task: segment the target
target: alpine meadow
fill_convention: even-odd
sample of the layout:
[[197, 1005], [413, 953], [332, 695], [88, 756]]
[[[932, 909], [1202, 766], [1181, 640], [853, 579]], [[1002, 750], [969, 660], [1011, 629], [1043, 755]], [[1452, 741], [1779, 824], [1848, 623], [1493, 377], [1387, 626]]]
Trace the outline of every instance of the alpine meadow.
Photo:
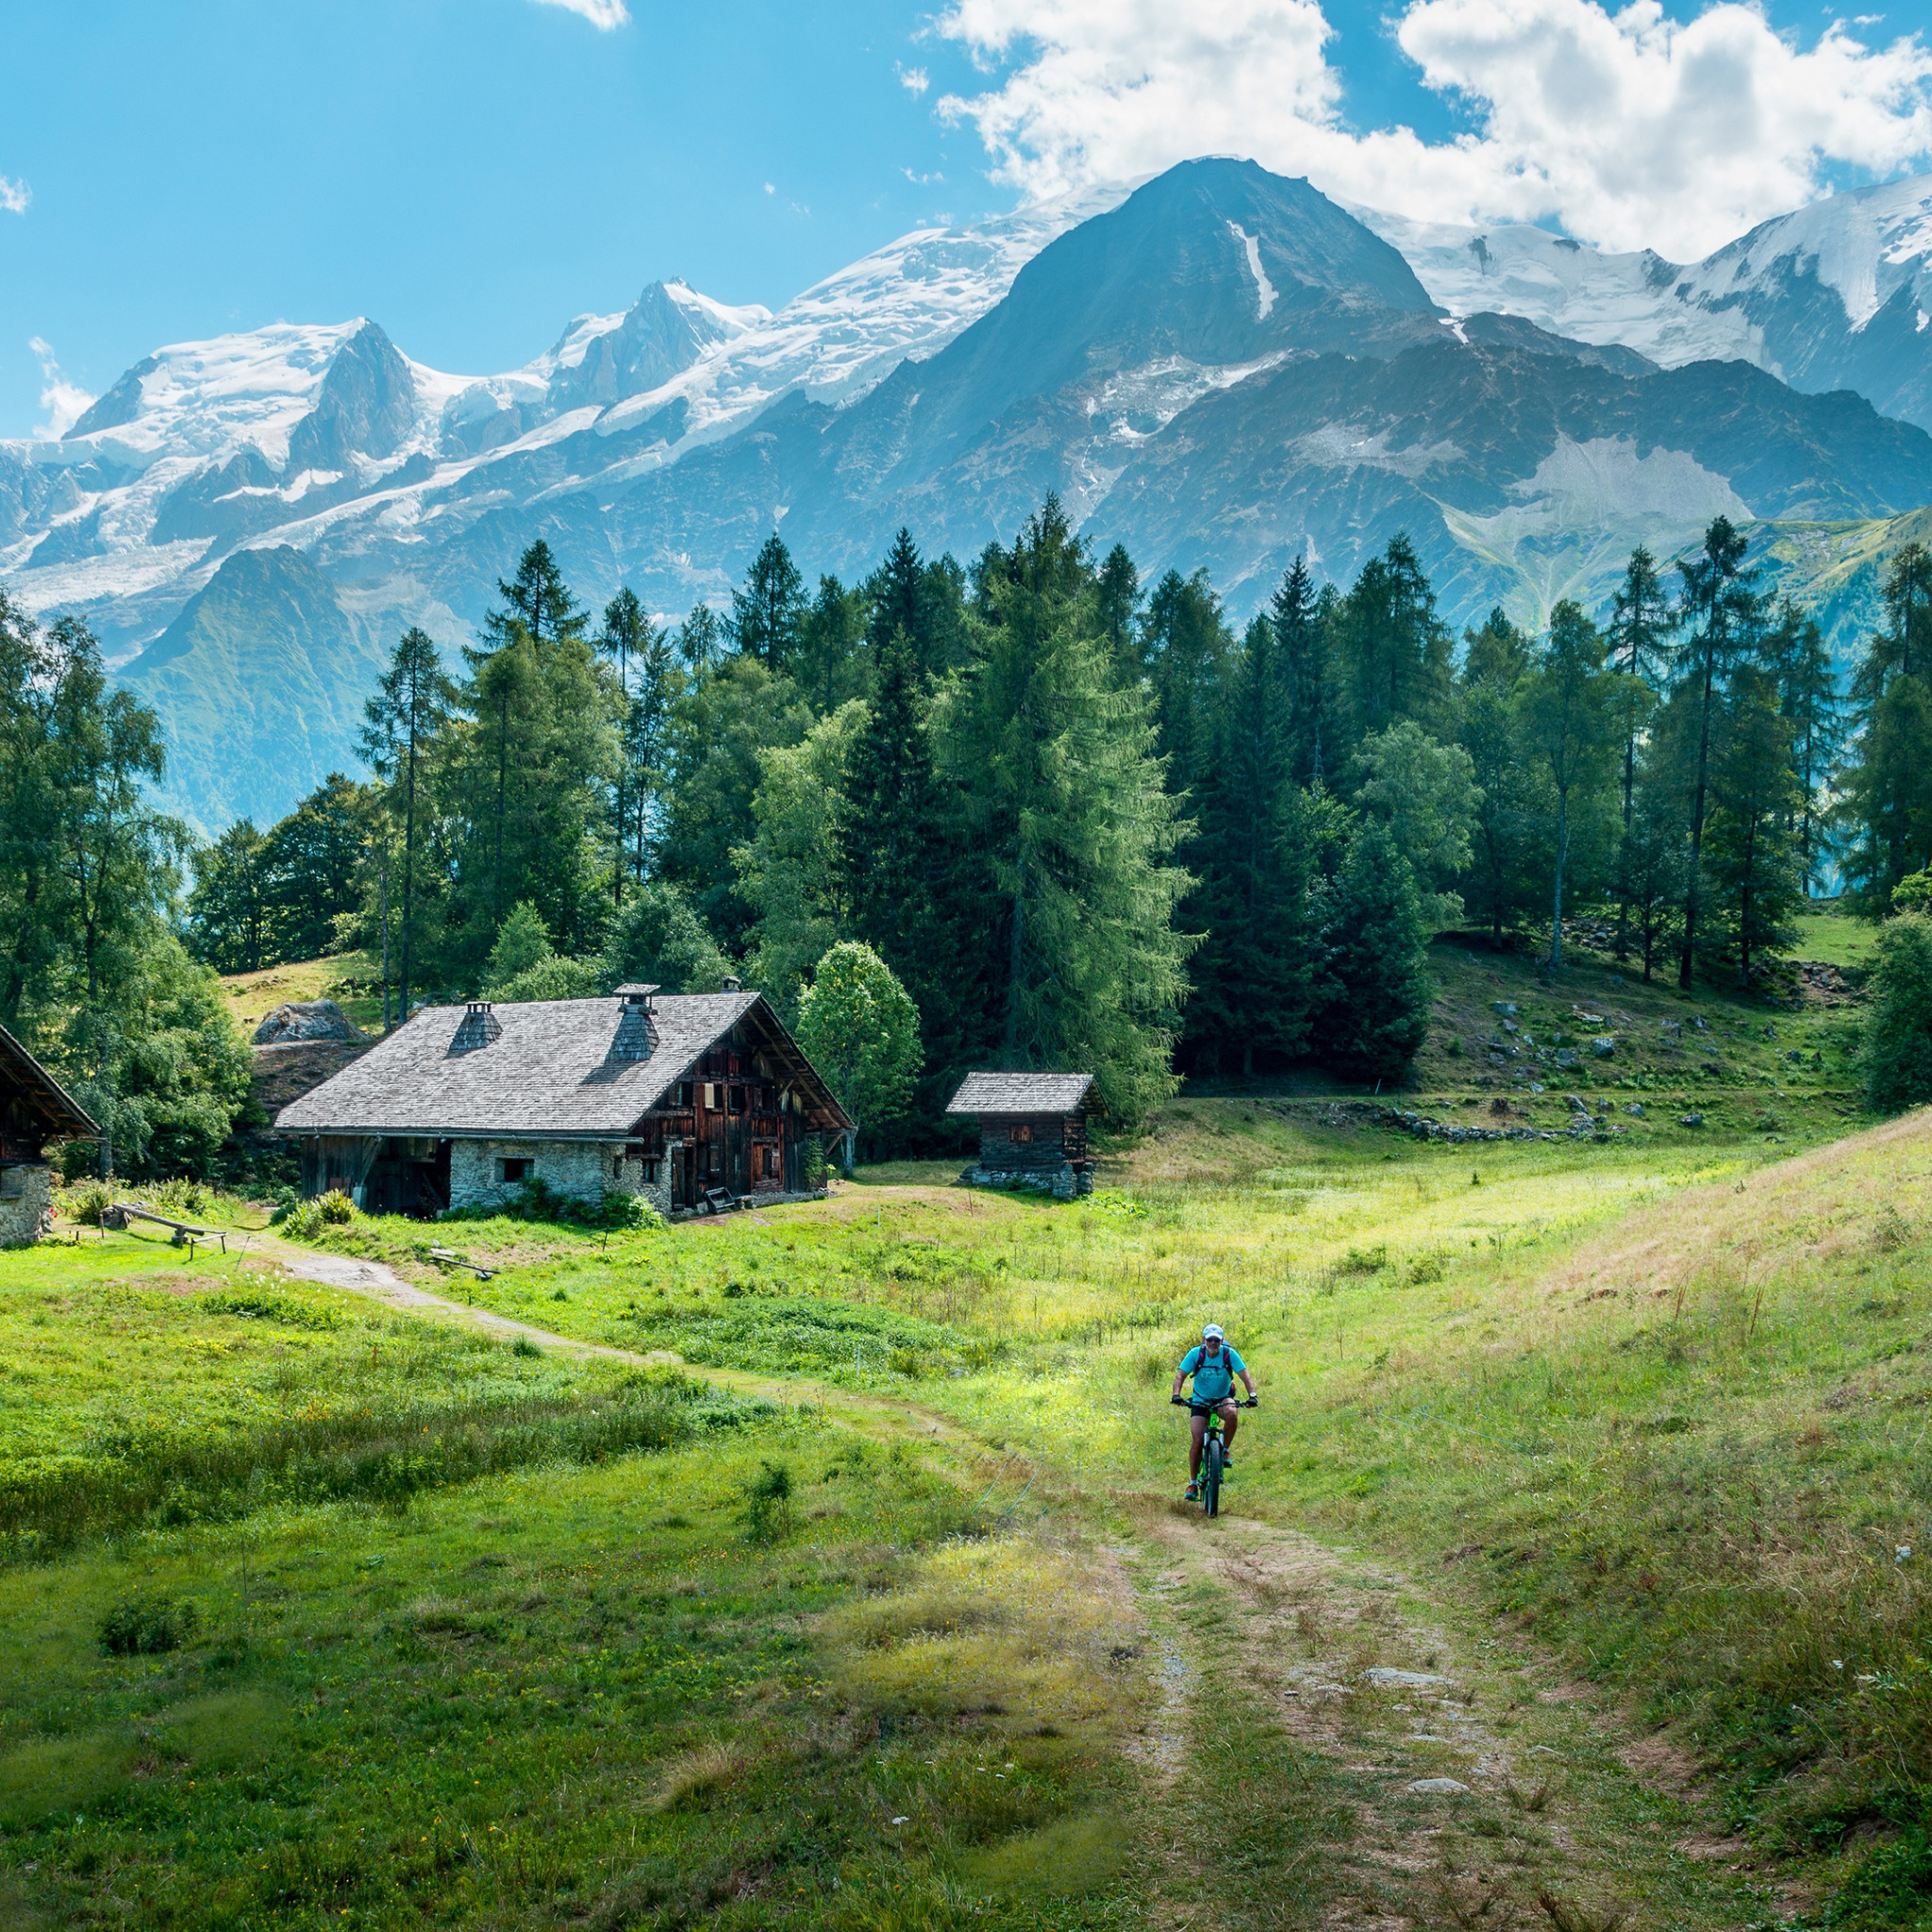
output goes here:
[[[287, 23], [208, 79], [210, 120], [258, 143], [260, 231], [193, 180], [194, 128], [152, 142], [156, 191], [208, 223], [206, 338], [154, 350], [92, 396], [36, 335], [47, 422], [0, 445], [0, 1927], [524, 1932], [1168, 1932], [1224, 1921], [1296, 1932], [1910, 1932], [1932, 1905], [1932, 197], [1924, 46], [1775, 25], [1773, 9], [1463, 8], [1503, 38], [1569, 10], [1571, 51], [1528, 87], [1549, 126], [1507, 155], [1501, 80], [1451, 77], [1446, 0], [1409, 0], [1383, 53], [1468, 118], [1338, 90], [1359, 47], [1315, 7], [1158, 23], [987, 7], [874, 23], [891, 98], [832, 93], [803, 41], [775, 92], [752, 25], [603, 0], [475, 8], [462, 58], [525, 76], [526, 144], [450, 117], [435, 9], [380, 31], [413, 131], [341, 109], [383, 173], [367, 195], [236, 92]], [[773, 309], [664, 279], [505, 375], [454, 377], [407, 356], [375, 322], [246, 324], [308, 299], [271, 235], [390, 286], [401, 208], [443, 194], [438, 256], [406, 234], [411, 326], [448, 348], [495, 341], [434, 285], [485, 231], [503, 315], [601, 261], [575, 203], [620, 204], [619, 134], [654, 158], [625, 249], [691, 247], [748, 289], [941, 184], [956, 204]], [[1621, 125], [1582, 197], [1570, 134], [1653, 87], [1690, 135], [1697, 51], [1724, 34], [1723, 136], [1756, 171], [1685, 202]], [[640, 44], [690, 85], [727, 60], [751, 170], [628, 65]], [[0, 174], [0, 255], [82, 192], [38, 132], [31, 184]], [[1832, 96], [1837, 122], [1743, 73], [1751, 48]], [[382, 67], [314, 19], [316, 79]], [[542, 220], [485, 201], [546, 183]], [[1619, 94], [1605, 48], [1652, 63]]]

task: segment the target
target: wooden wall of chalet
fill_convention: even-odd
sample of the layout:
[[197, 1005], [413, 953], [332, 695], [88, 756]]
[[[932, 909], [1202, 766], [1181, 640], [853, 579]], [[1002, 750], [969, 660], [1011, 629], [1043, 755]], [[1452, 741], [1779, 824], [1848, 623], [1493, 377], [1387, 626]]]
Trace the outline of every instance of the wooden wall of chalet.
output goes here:
[[994, 1172], [1023, 1172], [1058, 1169], [1068, 1161], [1085, 1160], [1087, 1152], [1085, 1115], [1076, 1112], [1067, 1115], [982, 1116], [980, 1122], [980, 1167]]
[[707, 1191], [717, 1189], [733, 1195], [803, 1191], [805, 1144], [808, 1132], [802, 1115], [780, 1105], [785, 1082], [745, 1042], [732, 1042], [702, 1054], [691, 1072], [641, 1124], [637, 1158], [662, 1158], [668, 1141], [682, 1141], [670, 1175], [675, 1206], [694, 1208]]

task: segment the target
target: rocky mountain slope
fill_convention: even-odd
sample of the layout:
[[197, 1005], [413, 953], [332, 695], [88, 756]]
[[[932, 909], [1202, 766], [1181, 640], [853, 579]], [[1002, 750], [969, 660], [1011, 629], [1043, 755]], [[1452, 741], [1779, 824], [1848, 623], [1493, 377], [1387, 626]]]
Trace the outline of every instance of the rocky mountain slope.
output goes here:
[[1600, 257], [1537, 230], [1427, 231], [1356, 212], [1247, 162], [1182, 163], [1126, 195], [906, 238], [770, 314], [656, 283], [623, 315], [579, 317], [548, 353], [510, 375], [458, 378], [410, 361], [374, 322], [272, 329], [160, 351], [135, 366], [58, 443], [0, 444], [0, 581], [31, 608], [81, 609], [171, 727], [175, 801], [210, 830], [240, 810], [269, 819], [349, 753], [371, 668], [404, 622], [460, 642], [531, 536], [546, 535], [582, 595], [600, 601], [624, 581], [669, 615], [723, 593], [774, 525], [808, 572], [863, 573], [904, 522], [926, 547], [970, 556], [1058, 489], [1098, 541], [1126, 541], [1144, 570], [1207, 567], [1239, 616], [1260, 603], [1296, 552], [1340, 581], [1399, 528], [1410, 532], [1457, 624], [1502, 601], [1531, 622], [1565, 594], [1600, 602], [1635, 541], [1671, 555], [1719, 511], [1755, 524], [1773, 575], [1847, 630], [1863, 618], [1894, 524], [1932, 502], [1932, 437], [1845, 387], [1852, 364], [1907, 414], [1931, 391], [1915, 305], [1924, 183], [1841, 198], [1758, 230], [1691, 273], [1648, 258]]

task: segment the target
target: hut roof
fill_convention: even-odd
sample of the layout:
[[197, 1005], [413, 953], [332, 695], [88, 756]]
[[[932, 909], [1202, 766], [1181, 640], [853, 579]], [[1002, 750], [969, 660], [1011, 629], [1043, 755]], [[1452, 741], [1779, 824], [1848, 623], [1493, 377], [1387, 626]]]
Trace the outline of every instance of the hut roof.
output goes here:
[[983, 1072], [969, 1074], [946, 1108], [947, 1115], [1062, 1115], [1084, 1109], [1094, 1077], [1088, 1074], [1059, 1074]]
[[0, 1025], [0, 1141], [35, 1135], [37, 1146], [56, 1138], [98, 1139], [99, 1127], [59, 1083], [11, 1033]]
[[776, 1065], [774, 1077], [802, 1091], [812, 1126], [838, 1131], [852, 1123], [759, 992], [744, 991], [704, 995], [659, 995], [648, 1013], [618, 997], [426, 1008], [331, 1078], [282, 1109], [275, 1123], [281, 1132], [334, 1135], [587, 1139], [623, 1139], [721, 1038], [741, 1023]]

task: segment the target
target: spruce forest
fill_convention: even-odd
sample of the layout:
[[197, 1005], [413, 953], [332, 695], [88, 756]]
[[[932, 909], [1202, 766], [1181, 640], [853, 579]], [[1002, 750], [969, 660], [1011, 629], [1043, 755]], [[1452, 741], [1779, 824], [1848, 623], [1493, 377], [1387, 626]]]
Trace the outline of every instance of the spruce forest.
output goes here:
[[1398, 1086], [1428, 1031], [1430, 942], [1449, 931], [1560, 963], [1580, 941], [1653, 978], [1756, 990], [1774, 984], [1806, 899], [1832, 881], [1874, 916], [1917, 901], [1932, 844], [1932, 555], [1907, 544], [1890, 564], [1882, 625], [1842, 690], [1815, 622], [1757, 591], [1743, 535], [1720, 517], [1696, 551], [1667, 563], [1636, 549], [1607, 610], [1559, 603], [1537, 635], [1497, 611], [1458, 640], [1439, 620], [1429, 581], [1400, 537], [1346, 586], [1317, 582], [1298, 558], [1261, 612], [1238, 631], [1204, 572], [1144, 584], [1124, 547], [1096, 554], [1050, 497], [1021, 531], [971, 562], [924, 556], [907, 529], [863, 583], [807, 582], [774, 533], [723, 613], [700, 604], [676, 625], [656, 622], [627, 590], [594, 614], [576, 601], [544, 541], [530, 543], [476, 642], [453, 652], [411, 627], [368, 698], [359, 742], [371, 776], [336, 775], [271, 828], [242, 821], [204, 846], [147, 802], [166, 755], [153, 716], [108, 681], [84, 625], [0, 611], [7, 755], [0, 871], [0, 1017], [74, 1080], [132, 1171], [207, 1170], [246, 1099], [247, 1063], [207, 978], [359, 947], [376, 961], [386, 1027], [425, 1000], [570, 998], [635, 979], [698, 991], [737, 972], [795, 1025], [820, 960], [841, 941], [869, 947], [917, 1010], [910, 1058], [864, 1123], [869, 1154], [943, 1146], [943, 1100], [970, 1066], [1091, 1066], [1110, 1117], [1131, 1128], [1185, 1076], [1247, 1078], [1306, 1065], [1347, 1081]]

